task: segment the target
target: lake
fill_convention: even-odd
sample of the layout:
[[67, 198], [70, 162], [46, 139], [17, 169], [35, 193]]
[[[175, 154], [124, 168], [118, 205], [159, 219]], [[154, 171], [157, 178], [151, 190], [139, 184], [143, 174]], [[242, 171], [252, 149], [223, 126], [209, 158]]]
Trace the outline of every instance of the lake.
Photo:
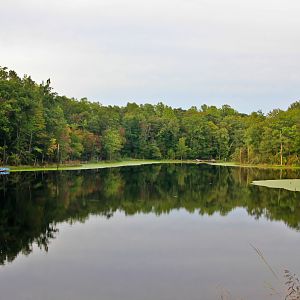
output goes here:
[[[272, 287], [282, 292], [283, 270], [288, 269], [300, 275], [300, 192], [251, 185], [253, 180], [288, 178], [300, 178], [299, 171], [286, 171], [200, 165], [161, 164], [94, 170], [51, 172], [36, 172], [14, 173], [0, 178], [0, 299], [7, 300], [75, 300], [79, 299], [94, 300], [176, 300], [225, 299], [283, 299], [276, 295], [271, 297]], [[267, 265], [255, 250], [253, 246], [263, 253], [265, 259], [277, 275], [277, 280]]]

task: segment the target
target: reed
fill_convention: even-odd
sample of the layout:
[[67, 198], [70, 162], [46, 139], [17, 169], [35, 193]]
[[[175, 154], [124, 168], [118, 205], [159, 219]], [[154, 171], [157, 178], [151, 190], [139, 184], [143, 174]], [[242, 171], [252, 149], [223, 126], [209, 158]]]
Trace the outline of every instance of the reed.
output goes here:
[[[256, 253], [261, 259], [270, 272], [278, 282], [279, 288], [275, 288], [271, 285], [267, 287], [271, 290], [270, 296], [276, 296], [284, 300], [300, 300], [300, 281], [298, 276], [294, 273], [287, 269], [284, 271], [282, 276], [280, 276], [276, 273], [263, 254], [261, 250], [251, 244], [250, 245]], [[229, 291], [223, 289], [220, 294], [220, 300], [240, 300], [243, 298], [233, 299]]]

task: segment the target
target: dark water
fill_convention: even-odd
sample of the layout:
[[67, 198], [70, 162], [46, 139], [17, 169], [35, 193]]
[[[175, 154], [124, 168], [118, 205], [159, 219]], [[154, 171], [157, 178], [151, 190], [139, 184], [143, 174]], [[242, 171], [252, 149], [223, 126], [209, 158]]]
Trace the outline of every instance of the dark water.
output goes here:
[[[255, 186], [251, 185], [252, 180], [287, 178], [299, 178], [299, 173], [288, 171], [268, 171], [199, 165], [150, 165], [137, 167], [130, 167], [85, 171], [73, 171], [38, 173], [19, 173], [0, 178], [0, 299], [11, 300], [47, 299], [52, 300], [78, 299], [97, 300], [169, 300], [222, 299], [230, 292], [232, 299], [282, 299], [282, 297], [270, 297], [270, 285], [281, 291], [282, 272], [285, 267], [300, 275], [300, 193]], [[278, 281], [252, 248], [250, 243], [260, 249], [279, 276]]]

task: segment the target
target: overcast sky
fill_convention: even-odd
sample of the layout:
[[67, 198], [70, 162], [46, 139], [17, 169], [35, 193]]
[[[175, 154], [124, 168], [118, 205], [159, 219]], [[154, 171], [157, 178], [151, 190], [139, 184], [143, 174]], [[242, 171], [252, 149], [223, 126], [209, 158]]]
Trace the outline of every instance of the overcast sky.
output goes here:
[[57, 93], [78, 98], [86, 97], [90, 100], [108, 104], [124, 105], [129, 101], [154, 103], [161, 101], [174, 107], [200, 106], [204, 103], [219, 106], [226, 103], [243, 112], [262, 110], [266, 113], [273, 108], [286, 108], [293, 102], [300, 99], [300, 0], [141, 0], [6, 0], [0, 0], [0, 65], [13, 69], [21, 75], [25, 73], [31, 75], [38, 83], [51, 77], [52, 85]]

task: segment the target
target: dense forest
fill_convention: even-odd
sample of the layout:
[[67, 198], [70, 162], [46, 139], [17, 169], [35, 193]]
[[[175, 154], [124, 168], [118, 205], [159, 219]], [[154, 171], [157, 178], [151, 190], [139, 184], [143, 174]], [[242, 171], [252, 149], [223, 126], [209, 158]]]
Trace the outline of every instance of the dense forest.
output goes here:
[[40, 84], [33, 81], [30, 76], [19, 77], [16, 72], [0, 67], [0, 164], [8, 165], [53, 163], [71, 161], [92, 161], [133, 158], [154, 159], [166, 158], [171, 159], [207, 159], [230, 160], [254, 164], [258, 163], [300, 165], [300, 102], [295, 102], [285, 111], [276, 109], [265, 115], [260, 111], [247, 114], [240, 113], [227, 105], [220, 107], [203, 105], [199, 108], [195, 107], [186, 110], [179, 108], [172, 108], [161, 103], [155, 105], [128, 103], [125, 107], [113, 106], [104, 106], [99, 103], [60, 96], [52, 90], [49, 80]]

